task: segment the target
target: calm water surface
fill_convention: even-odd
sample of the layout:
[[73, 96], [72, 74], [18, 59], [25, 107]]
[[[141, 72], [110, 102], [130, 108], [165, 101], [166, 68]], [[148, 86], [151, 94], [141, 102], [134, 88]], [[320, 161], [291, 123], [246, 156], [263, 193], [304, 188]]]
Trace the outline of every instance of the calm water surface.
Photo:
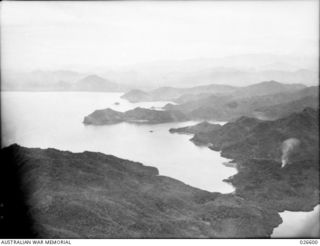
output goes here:
[[[137, 103], [133, 104], [121, 99], [121, 93], [96, 93], [62, 92], [6, 92], [2, 94], [3, 145], [6, 146], [15, 143], [28, 147], [54, 148], [76, 152], [89, 151], [97, 151], [126, 159], [142, 162], [143, 164], [157, 167], [161, 175], [170, 176], [195, 187], [210, 191], [215, 191], [226, 193], [234, 191], [233, 187], [222, 180], [236, 173], [235, 169], [221, 165], [229, 160], [221, 157], [219, 152], [215, 152], [205, 147], [198, 147], [189, 141], [191, 135], [170, 134], [168, 130], [173, 127], [180, 127], [197, 123], [193, 122], [173, 123], [153, 125], [139, 125], [124, 123], [105, 126], [86, 126], [82, 124], [83, 117], [95, 110], [109, 107], [122, 112], [139, 106], [147, 108], [164, 106], [167, 102]], [[114, 105], [118, 101], [121, 105]]]
[[285, 211], [279, 214], [283, 218], [283, 223], [276, 228], [275, 228], [271, 237], [276, 238], [319, 238], [320, 234], [320, 229], [319, 225], [320, 217], [320, 205], [317, 205], [312, 211], [308, 212], [297, 212]]
[[[86, 126], [82, 124], [83, 117], [95, 110], [109, 107], [119, 111], [123, 111], [139, 107], [151, 108], [164, 106], [168, 102], [130, 103], [120, 98], [121, 93], [96, 93], [74, 92], [2, 92], [1, 101], [3, 147], [15, 143], [28, 147], [54, 148], [76, 152], [88, 151], [97, 151], [123, 158], [141, 162], [145, 165], [156, 166], [159, 170], [160, 174], [172, 177], [192, 186], [206, 190], [227, 193], [234, 191], [233, 187], [222, 180], [237, 173], [235, 169], [221, 165], [229, 160], [221, 157], [219, 152], [212, 151], [205, 147], [198, 147], [188, 140], [192, 137], [187, 135], [172, 134], [168, 132], [169, 128], [195, 124], [196, 122], [173, 123], [153, 125], [139, 125], [124, 123], [106, 126]], [[308, 237], [316, 235], [319, 237], [319, 205], [312, 212], [290, 212], [286, 211], [280, 214], [284, 221], [279, 227], [275, 228], [272, 237]], [[114, 105], [118, 101], [121, 105]]]

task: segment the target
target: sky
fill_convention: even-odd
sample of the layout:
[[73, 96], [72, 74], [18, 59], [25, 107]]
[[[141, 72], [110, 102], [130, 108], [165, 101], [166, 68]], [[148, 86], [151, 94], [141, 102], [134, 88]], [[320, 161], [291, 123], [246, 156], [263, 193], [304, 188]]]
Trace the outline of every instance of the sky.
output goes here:
[[318, 19], [319, 0], [302, 0], [300, 1], [171, 1], [138, 1], [56, 2], [1, 2], [1, 49], [2, 69], [18, 69], [23, 70], [104, 67], [111, 69], [132, 64], [142, 63], [163, 60], [180, 60], [198, 58], [211, 58], [244, 54], [265, 54], [311, 56], [318, 54]]

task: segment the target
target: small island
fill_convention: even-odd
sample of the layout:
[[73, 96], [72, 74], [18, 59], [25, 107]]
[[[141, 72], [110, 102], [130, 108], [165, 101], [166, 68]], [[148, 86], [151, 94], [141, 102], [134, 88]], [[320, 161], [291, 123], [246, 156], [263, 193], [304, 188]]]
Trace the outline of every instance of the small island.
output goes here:
[[[318, 88], [314, 86], [306, 87], [301, 84], [285, 84], [274, 81], [265, 81], [257, 84], [232, 89], [227, 87], [212, 84], [198, 87], [186, 88], [161, 87], [148, 93], [140, 90], [133, 90], [126, 93], [120, 97], [131, 102], [152, 101], [168, 101], [175, 102], [175, 104], [169, 102], [160, 111], [151, 106], [151, 109], [137, 108], [124, 112], [119, 112], [109, 108], [97, 110], [85, 117], [83, 123], [87, 125], [98, 125], [113, 124], [121, 122], [125, 122], [151, 124], [156, 124], [191, 120], [198, 121], [225, 121], [232, 122], [240, 118], [244, 118], [264, 120], [274, 120], [282, 118], [301, 111], [305, 108], [316, 108], [318, 104]], [[177, 133], [181, 130], [171, 129]], [[195, 138], [195, 142], [201, 143]]]
[[[285, 210], [296, 211], [311, 211], [319, 202], [319, 183], [318, 170], [319, 166], [318, 145], [318, 110], [307, 108], [303, 111], [275, 121], [265, 121], [244, 117], [221, 126], [203, 122], [195, 127], [185, 128], [185, 132], [194, 132], [198, 142], [210, 143], [212, 149], [221, 151], [221, 155], [234, 160], [238, 173], [224, 180], [235, 186], [235, 192], [228, 194], [204, 191], [190, 186], [172, 178], [159, 175], [158, 169], [135, 162], [100, 153], [91, 152], [75, 153], [53, 149], [25, 148], [15, 144], [1, 150], [1, 158], [6, 161], [1, 167], [1, 172], [11, 176], [5, 185], [16, 187], [16, 192], [6, 194], [7, 198], [12, 204], [9, 214], [12, 227], [7, 227], [10, 232], [18, 231], [17, 226], [28, 226], [30, 234], [24, 234], [24, 237], [33, 236], [49, 238], [264, 238], [270, 237], [274, 228], [283, 222], [278, 213]], [[296, 145], [296, 149], [283, 148], [283, 144], [294, 137], [300, 141], [300, 145]], [[21, 218], [15, 209], [17, 205], [22, 214], [30, 217], [27, 224], [18, 224]], [[286, 166], [281, 164], [286, 153]], [[17, 195], [24, 197], [23, 201], [17, 199]]]
[[182, 112], [173, 110], [164, 111], [160, 110], [155, 110], [137, 107], [137, 108], [123, 112], [116, 111], [109, 108], [101, 110], [97, 110], [92, 113], [84, 118], [83, 123], [86, 125], [105, 125], [118, 123], [122, 122], [126, 122], [140, 124], [158, 124], [163, 123], [185, 121], [189, 119]]

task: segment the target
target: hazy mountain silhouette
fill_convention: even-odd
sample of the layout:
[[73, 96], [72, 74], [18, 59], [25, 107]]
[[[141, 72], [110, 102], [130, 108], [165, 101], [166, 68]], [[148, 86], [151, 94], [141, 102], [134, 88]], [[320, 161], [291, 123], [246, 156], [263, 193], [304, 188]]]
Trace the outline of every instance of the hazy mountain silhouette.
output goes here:
[[115, 91], [121, 91], [121, 85], [118, 84], [110, 81], [99, 76], [95, 75], [89, 75], [84, 78], [78, 81], [73, 85], [73, 89], [75, 90], [88, 91], [106, 91], [110, 92]]
[[126, 93], [121, 97], [131, 102], [152, 101], [174, 101], [182, 96], [189, 95], [193, 95], [203, 93], [221, 94], [226, 93], [230, 93], [236, 90], [236, 87], [231, 86], [227, 85], [220, 85], [212, 84], [208, 85], [186, 88], [162, 87], [146, 92], [139, 90], [133, 90]]
[[303, 103], [306, 106], [312, 107], [317, 104], [318, 92], [317, 87], [306, 87], [302, 85], [292, 84], [282, 84], [272, 81], [269, 82], [263, 82], [258, 84], [245, 87], [240, 87], [230, 94], [225, 95], [221, 94], [217, 95], [212, 94], [206, 95], [202, 95], [198, 97], [191, 97], [189, 101], [185, 100], [180, 104], [176, 105], [170, 104], [166, 105], [164, 109], [171, 110], [179, 110], [186, 114], [191, 119], [200, 119], [228, 121], [241, 116], [250, 116], [264, 119], [270, 117], [275, 118], [284, 116], [285, 110], [279, 110], [278, 115], [263, 114], [266, 109], [274, 105], [287, 104], [284, 108], [287, 108], [288, 112], [295, 112], [302, 109], [296, 103], [291, 106], [289, 103], [307, 97], [311, 97]]

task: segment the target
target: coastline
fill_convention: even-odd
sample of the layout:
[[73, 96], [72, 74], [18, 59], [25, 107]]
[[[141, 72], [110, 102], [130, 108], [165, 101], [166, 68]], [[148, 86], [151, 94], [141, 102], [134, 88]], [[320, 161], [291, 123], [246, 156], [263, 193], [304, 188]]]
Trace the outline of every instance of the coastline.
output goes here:
[[[91, 152], [73, 153], [69, 151], [61, 151], [54, 149], [27, 148], [16, 145], [12, 145], [1, 150], [1, 155], [13, 165], [20, 166], [24, 191], [27, 196], [28, 205], [34, 219], [34, 225], [40, 237], [71, 238], [85, 237], [100, 238], [221, 238], [231, 238], [270, 237], [274, 227], [281, 223], [280, 216], [275, 211], [261, 207], [234, 194], [223, 194], [216, 192], [209, 192], [192, 187], [172, 178], [158, 175], [158, 170], [153, 167], [148, 167], [138, 163], [99, 153]], [[102, 210], [109, 211], [107, 215], [101, 216]], [[118, 225], [109, 222], [116, 220]], [[102, 227], [105, 232], [100, 234]], [[43, 185], [43, 179], [48, 181]], [[94, 224], [97, 229], [91, 229]]]

